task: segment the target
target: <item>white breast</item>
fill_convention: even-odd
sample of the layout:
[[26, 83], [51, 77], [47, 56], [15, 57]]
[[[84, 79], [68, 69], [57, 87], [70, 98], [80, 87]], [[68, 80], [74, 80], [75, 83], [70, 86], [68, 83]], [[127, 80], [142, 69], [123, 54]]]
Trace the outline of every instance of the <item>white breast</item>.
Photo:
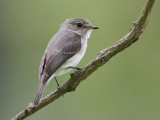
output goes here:
[[66, 68], [70, 66], [74, 66], [73, 67], [77, 65], [80, 61], [84, 55], [86, 51], [87, 47], [87, 39], [81, 38], [81, 49], [72, 57], [66, 61], [66, 63], [61, 67]]
[[50, 77], [47, 83], [48, 85], [49, 82], [53, 77], [61, 75], [66, 73], [72, 70], [73, 69], [67, 68], [70, 67], [75, 67], [80, 61], [84, 55], [87, 48], [87, 39], [83, 38], [81, 38], [81, 44], [82, 46], [78, 53], [77, 53], [72, 57], [65, 62], [54, 74]]
[[72, 57], [66, 61], [66, 62], [62, 67], [62, 68], [66, 68], [70, 66], [74, 67], [75, 66], [78, 64], [84, 55], [86, 51], [87, 47], [87, 41], [90, 36], [92, 30], [89, 30], [85, 33], [84, 34], [82, 38], [81, 36], [81, 49], [78, 51], [80, 52], [78, 52]]
[[87, 40], [90, 36], [92, 30], [88, 30], [83, 36], [82, 38], [81, 36], [81, 48], [74, 56], [69, 59], [55, 72], [53, 76], [58, 76], [66, 73], [70, 71], [71, 70], [73, 69], [71, 69], [67, 68], [71, 66], [74, 67], [80, 62], [80, 61], [84, 55], [86, 51], [87, 47]]

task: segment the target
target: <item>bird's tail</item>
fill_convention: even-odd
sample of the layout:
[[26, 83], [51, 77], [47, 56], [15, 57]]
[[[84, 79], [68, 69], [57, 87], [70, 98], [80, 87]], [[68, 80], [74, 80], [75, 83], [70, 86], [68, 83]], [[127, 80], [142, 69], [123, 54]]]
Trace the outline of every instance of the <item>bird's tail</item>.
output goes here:
[[39, 81], [39, 86], [34, 100], [34, 106], [37, 106], [39, 103], [41, 99], [42, 95], [43, 92], [46, 84], [43, 84], [43, 82]]

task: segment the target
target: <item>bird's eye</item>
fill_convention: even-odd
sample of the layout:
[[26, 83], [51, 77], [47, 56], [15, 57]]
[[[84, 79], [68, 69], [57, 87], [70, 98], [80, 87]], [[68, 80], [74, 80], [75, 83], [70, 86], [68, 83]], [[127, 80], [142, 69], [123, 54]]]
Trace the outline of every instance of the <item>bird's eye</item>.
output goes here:
[[80, 23], [76, 23], [77, 27], [82, 27], [82, 24]]

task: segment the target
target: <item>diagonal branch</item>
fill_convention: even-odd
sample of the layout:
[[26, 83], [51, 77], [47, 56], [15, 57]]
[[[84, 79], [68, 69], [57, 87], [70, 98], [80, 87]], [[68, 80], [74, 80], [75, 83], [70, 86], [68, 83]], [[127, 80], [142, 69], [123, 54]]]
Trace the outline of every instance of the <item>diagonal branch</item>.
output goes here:
[[91, 74], [95, 71], [101, 66], [105, 64], [111, 58], [115, 55], [131, 45], [138, 40], [140, 35], [141, 35], [145, 28], [147, 24], [149, 16], [151, 12], [153, 6], [156, 0], [147, 0], [145, 5], [139, 18], [133, 24], [134, 26], [129, 30], [131, 31], [124, 36], [124, 37], [114, 44], [108, 48], [105, 49], [99, 52], [99, 53], [92, 61], [76, 74], [71, 74], [71, 77], [60, 89], [56, 90], [45, 97], [43, 98], [38, 106], [34, 106], [31, 104], [24, 110], [22, 111], [13, 118], [11, 119], [14, 120], [21, 120], [27, 117], [36, 112], [45, 106], [54, 101], [64, 94], [68, 92], [74, 91], [79, 84], [79, 83], [85, 79]]

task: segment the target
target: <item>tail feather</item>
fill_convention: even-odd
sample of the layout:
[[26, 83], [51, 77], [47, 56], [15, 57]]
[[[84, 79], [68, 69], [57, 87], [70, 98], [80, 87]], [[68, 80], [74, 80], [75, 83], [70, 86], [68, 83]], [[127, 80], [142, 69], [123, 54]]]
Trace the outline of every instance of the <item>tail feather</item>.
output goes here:
[[41, 82], [39, 82], [39, 85], [36, 95], [34, 102], [34, 104], [36, 107], [39, 103], [41, 99], [43, 91], [44, 91], [45, 84], [44, 84]]

